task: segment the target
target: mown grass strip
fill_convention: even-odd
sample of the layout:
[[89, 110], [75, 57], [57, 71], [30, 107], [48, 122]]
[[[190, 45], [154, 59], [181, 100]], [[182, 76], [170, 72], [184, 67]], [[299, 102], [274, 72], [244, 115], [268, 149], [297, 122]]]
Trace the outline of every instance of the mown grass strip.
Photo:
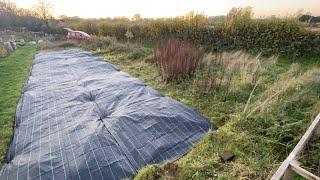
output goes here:
[[0, 60], [0, 134], [1, 132], [0, 141], [0, 168], [4, 161], [6, 154], [8, 148], [13, 134], [13, 126], [17, 104], [19, 100], [21, 94], [21, 90], [24, 84], [28, 77], [29, 71], [31, 67], [36, 51], [36, 46], [25, 46], [18, 49], [12, 54], [8, 57], [4, 59]]

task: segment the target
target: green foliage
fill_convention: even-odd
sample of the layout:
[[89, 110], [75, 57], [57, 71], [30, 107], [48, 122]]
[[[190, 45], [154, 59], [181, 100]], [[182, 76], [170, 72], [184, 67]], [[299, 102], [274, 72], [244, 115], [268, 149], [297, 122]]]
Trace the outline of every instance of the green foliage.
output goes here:
[[113, 20], [103, 21], [81, 21], [73, 25], [73, 27], [96, 35], [115, 37], [119, 40], [124, 41], [128, 40], [128, 34], [130, 41], [144, 43], [155, 42], [170, 38], [186, 39], [200, 46], [209, 51], [221, 52], [227, 50], [244, 50], [256, 53], [261, 52], [265, 55], [277, 54], [290, 57], [296, 57], [318, 55], [320, 54], [320, 34], [307, 30], [305, 26], [295, 18], [289, 18], [279, 19], [275, 18], [259, 19], [252, 19], [252, 9], [248, 7], [246, 8], [233, 8], [222, 22], [216, 23], [209, 18], [201, 14], [190, 13], [184, 16], [172, 18], [156, 19], [142, 19], [138, 21]]
[[16, 107], [20, 97], [22, 87], [28, 77], [28, 73], [35, 55], [36, 46], [27, 46], [27, 45], [18, 49], [8, 57], [0, 61], [0, 80], [1, 84], [0, 89], [0, 134], [1, 132], [0, 141], [0, 164], [4, 163], [5, 155], [6, 153], [13, 134], [13, 126], [15, 115]]
[[279, 54], [292, 57], [297, 57], [305, 55], [316, 55], [320, 53], [319, 44], [320, 46], [320, 36], [306, 30], [304, 26], [300, 22], [295, 19], [267, 19], [263, 20], [245, 20], [235, 21], [229, 26], [227, 28], [234, 45], [238, 49], [242, 49], [255, 52], [261, 52], [266, 55]]

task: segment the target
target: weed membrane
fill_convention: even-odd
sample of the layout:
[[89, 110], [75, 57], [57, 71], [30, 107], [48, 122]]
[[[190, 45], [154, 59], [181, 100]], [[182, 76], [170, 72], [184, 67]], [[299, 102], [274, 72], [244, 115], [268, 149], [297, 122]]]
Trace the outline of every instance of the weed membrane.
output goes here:
[[215, 128], [208, 120], [195, 111], [182, 104], [167, 97], [163, 97], [159, 92], [147, 86], [141, 81], [121, 71], [111, 64], [98, 57], [94, 57], [89, 53], [76, 48], [71, 50], [50, 52], [42, 52], [37, 55], [17, 108], [14, 132], [14, 137], [11, 143], [6, 162], [1, 171], [0, 179], [112, 179], [131, 178], [141, 168], [149, 164], [176, 160], [189, 151], [194, 143], [200, 140], [210, 128]]

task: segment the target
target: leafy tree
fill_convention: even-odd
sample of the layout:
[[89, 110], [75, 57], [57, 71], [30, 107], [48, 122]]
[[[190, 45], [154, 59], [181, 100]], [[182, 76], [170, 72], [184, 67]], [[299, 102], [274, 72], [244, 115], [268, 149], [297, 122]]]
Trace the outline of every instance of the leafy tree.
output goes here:
[[310, 15], [303, 15], [299, 17], [299, 20], [302, 22], [310, 22], [310, 20], [314, 17]]
[[299, 18], [299, 21], [303, 22], [312, 23], [320, 23], [320, 16], [313, 16], [309, 14], [303, 14], [305, 15], [301, 15]]

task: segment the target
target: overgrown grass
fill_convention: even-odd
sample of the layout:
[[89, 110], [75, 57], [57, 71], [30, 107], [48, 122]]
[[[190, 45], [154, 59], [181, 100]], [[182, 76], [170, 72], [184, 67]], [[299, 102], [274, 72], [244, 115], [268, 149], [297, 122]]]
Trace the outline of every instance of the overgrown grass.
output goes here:
[[78, 43], [75, 41], [58, 41], [52, 42], [46, 41], [42, 43], [38, 46], [38, 48], [36, 49], [41, 50], [62, 50], [66, 49], [79, 47], [79, 43]]
[[0, 123], [0, 134], [1, 132], [0, 141], [0, 166], [3, 164], [6, 153], [13, 134], [13, 126], [15, 115], [16, 107], [20, 97], [21, 89], [23, 85], [27, 79], [29, 70], [35, 55], [36, 50], [36, 46], [25, 46], [18, 49], [12, 54], [8, 57], [0, 61]]
[[[175, 163], [178, 167], [175, 176], [170, 178], [183, 179], [237, 179], [241, 178], [258, 179], [268, 179], [293, 148], [317, 114], [320, 109], [320, 62], [318, 57], [311, 59], [297, 59], [293, 60], [280, 58], [272, 63], [266, 59], [261, 59], [261, 68], [258, 83], [252, 83], [251, 79], [247, 84], [238, 80], [241, 73], [235, 76], [230, 83], [233, 88], [226, 89], [223, 85], [213, 87], [207, 91], [196, 92], [194, 86], [195, 82], [203, 79], [207, 75], [200, 71], [194, 76], [180, 81], [164, 82], [159, 69], [154, 62], [152, 54], [152, 49], [143, 47], [138, 48], [151, 53], [132, 59], [128, 58], [133, 51], [119, 51], [114, 48], [109, 48], [96, 54], [102, 55], [109, 61], [118, 66], [121, 70], [141, 79], [148, 85], [157, 89], [163, 94], [188, 105], [200, 112], [214, 123], [220, 127], [216, 132], [209, 132], [203, 140], [195, 146], [193, 150]], [[166, 179], [166, 166], [148, 166], [139, 172], [135, 179]], [[235, 158], [232, 162], [222, 162], [218, 155], [227, 150], [233, 151]], [[311, 149], [311, 159], [317, 158], [317, 151]], [[212, 68], [217, 73], [221, 73], [221, 70]], [[307, 159], [302, 161], [311, 162]]]

